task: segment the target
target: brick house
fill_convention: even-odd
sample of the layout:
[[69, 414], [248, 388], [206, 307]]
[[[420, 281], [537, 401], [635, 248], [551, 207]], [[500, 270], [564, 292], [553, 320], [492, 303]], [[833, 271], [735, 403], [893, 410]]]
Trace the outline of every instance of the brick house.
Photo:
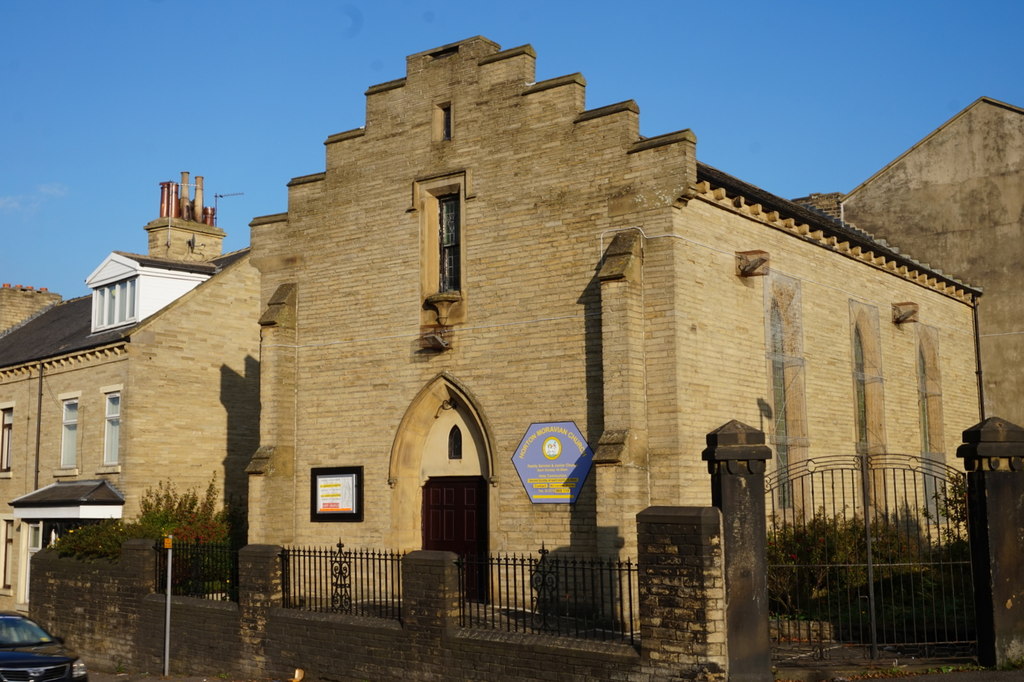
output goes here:
[[913, 146], [841, 198], [844, 218], [879, 237], [898, 243], [918, 257], [983, 288], [986, 296], [979, 308], [979, 349], [984, 381], [985, 413], [1024, 424], [1024, 375], [1019, 370], [1024, 352], [1024, 331], [1020, 322], [1024, 309], [1015, 281], [1024, 257], [1024, 109], [983, 96], [913, 145]]
[[[651, 505], [704, 505], [710, 500], [706, 463], [701, 460], [706, 434], [733, 418], [766, 431], [776, 455], [773, 465], [834, 453], [920, 452], [925, 439], [931, 456], [949, 460], [962, 430], [978, 421], [973, 314], [977, 291], [832, 218], [781, 199], [698, 161], [696, 136], [688, 130], [642, 138], [637, 104], [629, 101], [587, 110], [584, 78], [577, 73], [536, 83], [532, 47], [506, 49], [480, 36], [408, 57], [406, 76], [366, 90], [366, 125], [327, 137], [325, 170], [290, 180], [288, 211], [252, 221], [252, 263], [261, 272], [261, 445], [250, 463], [250, 541], [261, 543], [329, 543], [468, 551], [514, 551], [561, 548], [606, 554], [635, 553], [635, 513]], [[548, 475], [564, 456], [575, 468]]]
[[[222, 255], [223, 231], [214, 225], [210, 210], [205, 223], [191, 218], [202, 215], [201, 178], [196, 178], [196, 197], [191, 199], [185, 174], [180, 197], [177, 183], [164, 183], [160, 217], [144, 226], [149, 236], [148, 254], [112, 253], [86, 279], [92, 295], [26, 308], [0, 336], [0, 414], [3, 426], [0, 448], [0, 497], [6, 504], [0, 519], [1, 608], [26, 608], [29, 558], [54, 535], [90, 519], [134, 517], [143, 492], [171, 479], [180, 491], [196, 486], [201, 493], [214, 478], [230, 503], [246, 507], [245, 463], [255, 448], [258, 413], [258, 274], [249, 264], [248, 249]], [[0, 295], [24, 295], [13, 288]]]

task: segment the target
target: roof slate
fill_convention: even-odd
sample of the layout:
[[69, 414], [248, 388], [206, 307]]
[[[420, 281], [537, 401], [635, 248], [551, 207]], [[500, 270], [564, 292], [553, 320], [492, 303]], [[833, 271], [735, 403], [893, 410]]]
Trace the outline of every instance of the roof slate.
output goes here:
[[[28, 363], [67, 353], [86, 350], [129, 339], [130, 335], [138, 325], [131, 325], [95, 333], [91, 333], [92, 298], [89, 295], [69, 300], [56, 305], [22, 325], [0, 336], [0, 368]], [[246, 248], [222, 256], [208, 263], [188, 265], [201, 265], [206, 269], [195, 271], [215, 273], [239, 260], [250, 251]], [[167, 263], [146, 257], [147, 261]]]
[[18, 507], [52, 506], [102, 504], [106, 505], [115, 504], [124, 504], [124, 497], [107, 480], [78, 480], [72, 481], [56, 482], [10, 501], [11, 506]]
[[707, 181], [711, 186], [724, 188], [728, 193], [745, 197], [751, 203], [759, 203], [765, 211], [776, 211], [781, 215], [806, 224], [843, 240], [870, 250], [899, 264], [925, 271], [939, 280], [961, 288], [975, 295], [980, 295], [982, 291], [944, 273], [940, 270], [918, 261], [881, 239], [877, 239], [871, 234], [821, 211], [784, 199], [703, 163], [697, 162], [697, 181]]
[[183, 261], [159, 258], [127, 252], [119, 251], [115, 251], [114, 253], [131, 259], [143, 266], [167, 270], [176, 271], [212, 274], [218, 270], [217, 261]]
[[26, 363], [70, 352], [84, 350], [121, 340], [133, 326], [99, 332], [95, 334], [91, 333], [92, 296], [85, 296], [66, 301], [55, 306], [21, 326], [0, 337], [0, 367]]

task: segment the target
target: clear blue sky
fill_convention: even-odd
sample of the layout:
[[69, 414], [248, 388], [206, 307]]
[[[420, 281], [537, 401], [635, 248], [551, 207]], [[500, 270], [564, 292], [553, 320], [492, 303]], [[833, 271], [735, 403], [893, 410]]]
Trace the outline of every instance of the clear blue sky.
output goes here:
[[245, 193], [219, 201], [219, 225], [228, 232], [227, 250], [247, 246], [250, 219], [287, 210], [286, 183], [294, 177], [324, 170], [324, 138], [363, 125], [366, 87], [405, 76], [405, 56], [480, 34], [507, 48], [529, 43], [536, 49], [538, 81], [580, 71], [586, 77], [588, 109], [632, 98], [641, 106], [641, 132], [648, 137], [690, 127], [697, 135], [699, 159], [787, 199], [816, 191], [848, 191], [981, 95], [1024, 106], [1023, 2], [1015, 0], [799, 2], [785, 0], [572, 2], [425, 0], [0, 0], [0, 282], [50, 288], [68, 298], [86, 293], [84, 280], [111, 250], [146, 251], [145, 223], [158, 216], [159, 181], [178, 180], [181, 170], [205, 177], [206, 195]]

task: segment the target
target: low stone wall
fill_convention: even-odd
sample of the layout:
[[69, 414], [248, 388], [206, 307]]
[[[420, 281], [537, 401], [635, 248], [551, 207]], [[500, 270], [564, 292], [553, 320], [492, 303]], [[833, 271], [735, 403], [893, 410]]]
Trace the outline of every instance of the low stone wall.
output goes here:
[[[444, 552], [416, 551], [404, 557], [402, 622], [281, 609], [280, 547], [253, 544], [240, 551], [238, 604], [176, 597], [171, 602], [171, 672], [176, 674], [290, 678], [296, 668], [303, 668], [307, 680], [388, 679], [442, 680], [461, 679], [516, 680], [602, 679], [613, 680], [726, 679], [725, 602], [721, 514], [714, 508], [655, 508], [638, 515], [640, 646], [459, 628], [456, 555]], [[89, 664], [100, 670], [126, 669], [134, 673], [163, 671], [164, 597], [153, 593], [157, 558], [151, 542], [126, 542], [119, 562], [82, 562], [43, 551], [32, 562], [31, 614], [44, 625], [67, 639]]]
[[151, 541], [131, 541], [124, 544], [119, 562], [63, 560], [51, 551], [41, 551], [32, 558], [30, 591], [31, 615], [56, 634], [62, 636], [92, 664], [102, 669], [112, 670], [133, 663], [138, 651], [134, 636], [141, 628], [145, 596], [153, 592], [156, 555]]

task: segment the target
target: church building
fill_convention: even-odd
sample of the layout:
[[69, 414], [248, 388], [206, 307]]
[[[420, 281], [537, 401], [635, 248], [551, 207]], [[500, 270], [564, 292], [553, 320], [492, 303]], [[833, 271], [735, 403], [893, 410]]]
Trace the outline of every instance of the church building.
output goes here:
[[260, 444], [248, 465], [250, 542], [485, 552], [535, 551], [541, 546], [583, 553], [634, 555], [636, 513], [651, 505], [708, 505], [710, 476], [701, 455], [707, 434], [733, 419], [763, 431], [772, 450], [771, 470], [826, 454], [921, 453], [951, 463], [963, 430], [979, 421], [973, 318], [979, 291], [830, 216], [786, 201], [697, 160], [697, 136], [688, 129], [641, 137], [638, 106], [633, 100], [588, 109], [585, 78], [578, 73], [536, 82], [532, 47], [505, 48], [477, 37], [407, 57], [405, 77], [368, 88], [365, 125], [326, 137], [324, 170], [290, 180], [287, 212], [253, 220], [251, 260], [261, 279]]

